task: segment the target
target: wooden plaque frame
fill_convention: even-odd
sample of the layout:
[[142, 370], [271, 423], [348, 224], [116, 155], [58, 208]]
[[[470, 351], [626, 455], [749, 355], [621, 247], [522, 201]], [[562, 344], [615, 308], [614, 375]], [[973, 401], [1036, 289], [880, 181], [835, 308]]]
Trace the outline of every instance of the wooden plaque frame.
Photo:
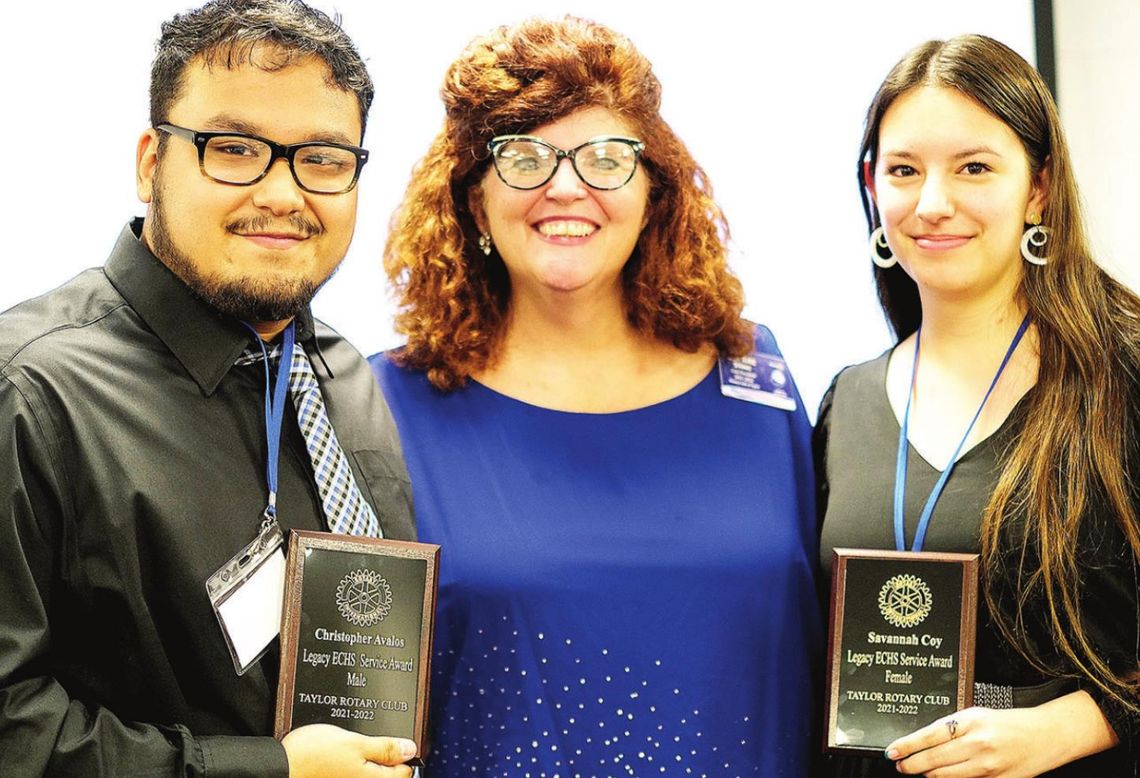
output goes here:
[[[323, 698], [371, 703], [369, 708], [321, 702], [336, 715], [320, 721], [367, 734], [411, 738], [417, 745], [417, 758], [410, 764], [421, 764], [428, 748], [427, 715], [440, 549], [438, 545], [310, 531], [293, 531], [289, 535], [281, 635], [281, 655], [274, 734], [279, 739], [295, 727], [297, 696], [301, 690]], [[391, 588], [379, 571], [398, 571], [401, 559], [423, 561], [422, 601], [403, 609], [409, 619], [419, 612], [419, 634], [396, 638], [376, 633], [373, 626], [353, 626], [338, 608], [344, 599], [339, 592], [320, 592], [330, 597], [319, 609], [310, 602], [310, 613], [301, 612], [306, 591], [306, 564], [324, 555], [333, 555], [345, 552], [370, 560], [356, 575], [363, 576], [365, 587], [379, 580], [391, 599]], [[320, 625], [312, 633], [343, 634], [347, 641], [324, 638], [328, 665], [344, 664], [345, 676], [351, 680], [361, 662], [369, 662], [370, 670], [361, 669], [357, 680], [376, 680], [376, 673], [388, 670], [387, 664], [377, 669], [379, 663], [393, 660], [370, 657], [377, 650], [390, 654], [404, 648], [404, 655], [414, 652], [414, 658], [397, 662], [415, 661], [415, 688], [414, 711], [394, 713], [381, 707], [385, 704], [401, 706], [404, 702], [357, 696], [366, 692], [353, 689], [302, 688], [307, 682], [298, 683], [298, 672], [315, 673], [306, 664], [317, 667], [313, 652], [306, 648], [307, 639], [300, 634], [305, 619]], [[370, 729], [370, 722], [381, 717], [407, 719], [408, 726], [399, 731]], [[303, 723], [318, 723], [311, 713]], [[376, 617], [375, 612], [359, 617], [365, 620]], [[383, 645], [375, 640], [392, 641]], [[366, 694], [376, 694], [375, 687]], [[396, 640], [402, 645], [393, 649]], [[417, 596], [419, 582], [415, 576]], [[375, 626], [383, 627], [382, 619]]]
[[[827, 696], [824, 749], [833, 753], [881, 753], [890, 742], [946, 714], [972, 705], [978, 592], [978, 554], [843, 549], [836, 548], [833, 559], [826, 684]], [[930, 650], [933, 640], [955, 637], [958, 646], [951, 657], [953, 678], [946, 681], [947, 672], [921, 663], [948, 661]], [[935, 577], [957, 579], [957, 584], [942, 582], [934, 593], [923, 578], [944, 565], [958, 568], [958, 577], [934, 572]], [[871, 625], [884, 634], [868, 629], [864, 645], [843, 640], [849, 622], [853, 631]], [[879, 592], [873, 605], [848, 601], [853, 589]], [[961, 604], [958, 613], [935, 612], [933, 605], [948, 595]], [[919, 615], [924, 606], [927, 614], [941, 617], [943, 635], [930, 635], [940, 627], [934, 621], [922, 628], [927, 615]], [[931, 674], [944, 676], [931, 688], [922, 684]], [[878, 686], [871, 680], [877, 667], [883, 668]], [[850, 574], [867, 576], [866, 580], [849, 581]], [[888, 623], [888, 614], [904, 626]], [[921, 683], [910, 687], [917, 673]], [[948, 699], [948, 704], [924, 701]]]

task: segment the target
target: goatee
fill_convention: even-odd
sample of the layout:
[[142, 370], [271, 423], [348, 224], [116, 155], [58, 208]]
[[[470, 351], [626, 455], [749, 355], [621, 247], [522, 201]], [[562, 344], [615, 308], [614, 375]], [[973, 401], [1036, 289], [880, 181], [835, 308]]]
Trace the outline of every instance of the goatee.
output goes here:
[[[199, 299], [223, 314], [246, 322], [272, 322], [289, 320], [304, 312], [317, 292], [332, 274], [319, 280], [303, 277], [267, 279], [256, 276], [247, 276], [225, 279], [203, 273], [175, 243], [167, 230], [160, 186], [154, 188], [150, 214], [146, 217], [150, 227], [148, 235], [151, 251], [173, 272], [178, 276]], [[320, 234], [323, 229], [294, 214], [287, 218], [293, 231], [309, 236]], [[237, 225], [247, 229], [258, 227], [257, 222], [271, 220], [251, 219]], [[227, 225], [227, 229], [233, 229], [235, 225]]]

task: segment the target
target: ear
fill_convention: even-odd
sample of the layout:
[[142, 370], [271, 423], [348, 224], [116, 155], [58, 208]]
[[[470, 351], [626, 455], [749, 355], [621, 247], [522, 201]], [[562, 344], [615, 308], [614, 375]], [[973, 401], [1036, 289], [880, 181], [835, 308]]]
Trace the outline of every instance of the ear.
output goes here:
[[489, 234], [489, 226], [484, 207], [484, 195], [482, 181], [471, 186], [467, 191], [468, 208], [473, 217], [477, 228], [481, 234]]
[[877, 204], [877, 198], [875, 188], [874, 172], [870, 160], [864, 160], [863, 165], [863, 178], [864, 184], [872, 199]]
[[1048, 157], [1037, 175], [1032, 178], [1031, 183], [1030, 196], [1028, 200], [1024, 223], [1031, 223], [1030, 216], [1038, 216], [1042, 217], [1047, 207], [1051, 181], [1051, 170], [1052, 158]]
[[158, 150], [159, 140], [157, 131], [153, 129], [147, 129], [139, 138], [136, 150], [136, 185], [137, 195], [142, 202], [148, 204], [152, 201], [158, 162]]

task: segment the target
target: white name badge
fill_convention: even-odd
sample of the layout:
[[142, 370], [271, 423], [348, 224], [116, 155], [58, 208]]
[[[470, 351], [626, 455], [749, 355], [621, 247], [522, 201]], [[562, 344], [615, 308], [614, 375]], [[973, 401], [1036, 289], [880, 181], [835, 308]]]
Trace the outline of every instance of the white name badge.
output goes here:
[[207, 580], [207, 591], [216, 614], [238, 675], [244, 674], [264, 653], [279, 634], [283, 604], [285, 577], [285, 560], [282, 531], [274, 522]]
[[780, 356], [754, 351], [750, 354], [736, 359], [719, 358], [718, 363], [721, 391], [724, 396], [794, 412], [797, 405], [786, 363]]

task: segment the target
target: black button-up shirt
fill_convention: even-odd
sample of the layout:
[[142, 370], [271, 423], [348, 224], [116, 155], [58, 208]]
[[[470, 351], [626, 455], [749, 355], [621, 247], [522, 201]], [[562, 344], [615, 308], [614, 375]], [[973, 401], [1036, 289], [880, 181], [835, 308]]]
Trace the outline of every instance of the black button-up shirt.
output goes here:
[[[0, 590], [0, 773], [6, 776], [53, 774], [88, 776], [286, 776], [286, 754], [271, 734], [278, 665], [277, 647], [239, 678], [206, 593], [205, 580], [254, 537], [267, 498], [263, 365], [233, 366], [252, 336], [242, 325], [205, 305], [127, 229], [123, 231], [105, 268], [88, 270], [60, 288], [0, 315]], [[311, 357], [332, 422], [364, 495], [374, 507], [386, 537], [414, 538], [410, 489], [394, 423], [366, 364], [354, 349], [330, 329], [306, 316], [298, 318], [298, 337]], [[327, 529], [301, 433], [288, 406], [280, 456], [278, 518], [284, 529]]]

